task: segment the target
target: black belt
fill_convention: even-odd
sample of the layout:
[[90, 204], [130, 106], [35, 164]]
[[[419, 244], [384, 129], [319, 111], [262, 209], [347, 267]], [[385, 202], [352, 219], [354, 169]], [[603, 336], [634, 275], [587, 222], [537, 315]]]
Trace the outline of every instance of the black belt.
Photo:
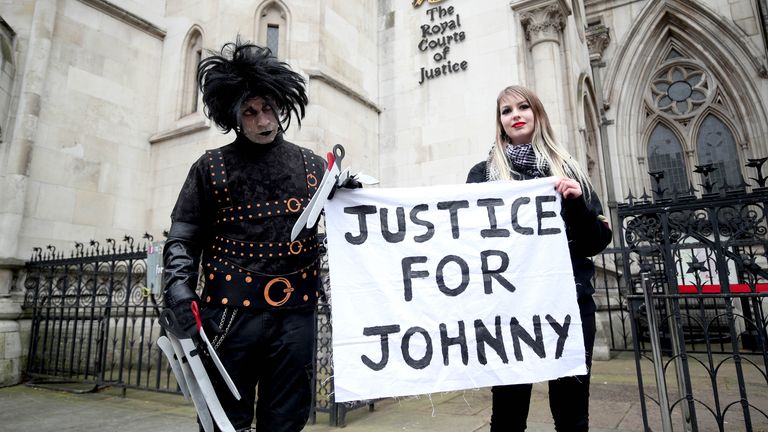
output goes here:
[[221, 236], [214, 237], [210, 250], [215, 255], [225, 258], [270, 259], [300, 255], [311, 252], [315, 252], [319, 246], [316, 234], [311, 236], [298, 239], [292, 242], [279, 242], [275, 241], [269, 242], [250, 242], [232, 239]]
[[222, 269], [220, 264], [214, 267], [206, 265], [205, 272], [205, 288], [203, 300], [206, 304], [240, 307], [256, 310], [266, 310], [280, 308], [288, 308], [307, 305], [314, 305], [320, 295], [319, 260], [309, 266], [298, 271], [283, 275], [266, 275], [256, 274], [239, 269], [227, 268]]

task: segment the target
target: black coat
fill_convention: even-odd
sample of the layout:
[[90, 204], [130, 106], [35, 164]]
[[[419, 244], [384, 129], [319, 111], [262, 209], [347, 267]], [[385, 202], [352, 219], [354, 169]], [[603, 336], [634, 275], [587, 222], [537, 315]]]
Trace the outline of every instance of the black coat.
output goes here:
[[[259, 275], [279, 276], [294, 273], [315, 263], [319, 255], [315, 228], [304, 230], [295, 243], [290, 242], [291, 229], [322, 178], [325, 168], [325, 161], [310, 151], [284, 140], [281, 134], [270, 144], [254, 144], [241, 136], [229, 145], [207, 152], [194, 163], [181, 190], [171, 216], [172, 224], [164, 250], [166, 305], [172, 306], [183, 301], [197, 298], [195, 291], [201, 254], [206, 273], [206, 293], [230, 297], [225, 293], [211, 291], [221, 291], [219, 274], [214, 278], [213, 272], [221, 272], [221, 277], [234, 286], [240, 275], [253, 273], [254, 277], [245, 278], [248, 284]], [[252, 287], [238, 286], [233, 291], [257, 290]], [[317, 276], [310, 273], [310, 280]]]
[[[580, 308], [582, 314], [592, 313], [596, 310], [591, 297], [594, 292], [594, 288], [591, 281], [594, 275], [594, 265], [589, 258], [601, 252], [611, 241], [612, 235], [609, 225], [598, 216], [603, 215], [602, 206], [596, 194], [591, 192], [588, 203], [583, 198], [573, 199], [564, 199], [561, 215], [565, 224], [570, 254], [577, 292], [577, 296]], [[467, 183], [482, 183], [488, 180], [486, 162], [484, 161], [475, 165], [470, 171], [467, 178]]]

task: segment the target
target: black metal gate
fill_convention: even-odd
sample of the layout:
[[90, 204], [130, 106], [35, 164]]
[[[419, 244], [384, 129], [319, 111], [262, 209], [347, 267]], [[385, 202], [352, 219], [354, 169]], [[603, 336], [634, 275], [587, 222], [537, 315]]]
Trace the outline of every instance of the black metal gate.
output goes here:
[[[163, 331], [158, 322], [162, 298], [147, 287], [147, 256], [152, 247], [151, 236], [145, 235], [147, 241], [137, 246], [131, 237], [125, 237], [121, 243], [109, 238], [103, 246], [94, 240], [88, 246], [78, 243], [68, 258], [50, 246], [45, 250], [37, 248], [26, 269], [24, 309], [31, 311], [31, 331], [26, 373], [33, 384], [43, 386], [55, 384], [59, 387], [68, 383], [73, 391], [94, 391], [105, 386], [120, 387], [124, 392], [129, 388], [163, 392], [180, 393], [168, 362], [156, 345], [156, 341]], [[368, 401], [346, 404], [336, 403], [333, 394], [333, 369], [331, 361], [331, 332], [330, 307], [325, 300], [318, 304], [314, 395], [312, 421], [316, 419], [316, 412], [329, 412], [331, 425], [343, 425], [347, 411], [366, 405], [372, 409], [373, 403]], [[324, 286], [328, 290], [327, 257], [323, 254]]]
[[88, 248], [79, 243], [68, 259], [49, 246], [46, 252], [39, 249], [27, 266], [25, 307], [32, 310], [32, 321], [26, 373], [35, 380], [62, 380], [93, 384], [93, 388], [108, 385], [165, 391], [176, 391], [176, 385], [161, 354], [154, 344], [160, 333], [155, 306], [145, 284], [147, 247], [134, 248], [132, 239], [126, 238], [124, 244], [118, 245], [109, 238], [104, 248], [94, 241]]
[[[705, 193], [699, 198], [692, 194], [666, 194], [659, 186], [653, 199], [646, 195], [637, 199], [630, 195], [628, 203], [619, 206], [623, 277], [627, 297], [645, 430], [738, 431], [768, 430], [768, 338], [766, 334], [768, 302], [768, 207], [768, 189], [758, 187], [747, 193], [747, 185], [714, 187], [706, 178], [707, 170], [703, 168]], [[643, 382], [643, 372], [653, 371], [654, 383]], [[758, 171], [759, 187], [766, 182]], [[661, 173], [652, 173], [658, 182]]]

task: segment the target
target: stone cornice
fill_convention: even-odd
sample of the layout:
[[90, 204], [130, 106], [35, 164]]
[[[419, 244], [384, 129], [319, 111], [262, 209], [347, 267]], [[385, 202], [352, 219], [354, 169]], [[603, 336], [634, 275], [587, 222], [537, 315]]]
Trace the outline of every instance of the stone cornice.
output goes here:
[[192, 123], [177, 127], [173, 129], [157, 133], [149, 138], [150, 145], [187, 135], [211, 128], [209, 123], [206, 119], [201, 117], [201, 119]]
[[116, 19], [134, 27], [158, 39], [163, 40], [166, 34], [165, 30], [145, 19], [138, 16], [106, 0], [79, 0], [79, 1], [96, 9]]
[[0, 30], [2, 30], [11, 40], [15, 38], [16, 34], [12, 27], [1, 17], [0, 18]]
[[310, 79], [314, 79], [323, 82], [341, 92], [346, 94], [352, 98], [378, 114], [381, 114], [381, 109], [375, 103], [364, 96], [361, 92], [354, 89], [322, 70], [316, 69], [305, 69], [305, 71], [308, 75]]
[[0, 269], [5, 270], [9, 270], [7, 269], [14, 270], [24, 268], [25, 264], [25, 261], [21, 259], [9, 257], [2, 257], [0, 260]]

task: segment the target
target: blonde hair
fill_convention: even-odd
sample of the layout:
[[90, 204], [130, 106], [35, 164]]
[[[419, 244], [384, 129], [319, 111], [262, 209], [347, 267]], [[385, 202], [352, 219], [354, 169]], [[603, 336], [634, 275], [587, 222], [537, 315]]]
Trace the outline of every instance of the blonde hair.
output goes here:
[[496, 103], [496, 128], [495, 143], [491, 152], [488, 169], [498, 173], [499, 179], [512, 180], [514, 171], [508, 160], [506, 153], [506, 147], [511, 143], [502, 126], [499, 107], [503, 98], [511, 96], [516, 96], [528, 102], [534, 115], [534, 131], [531, 144], [535, 154], [537, 167], [542, 170], [546, 162], [549, 167], [551, 175], [567, 177], [578, 181], [582, 186], [586, 199], [592, 190], [592, 185], [587, 175], [555, 137], [547, 114], [540, 99], [530, 90], [522, 86], [514, 85], [505, 88], [499, 93]]

